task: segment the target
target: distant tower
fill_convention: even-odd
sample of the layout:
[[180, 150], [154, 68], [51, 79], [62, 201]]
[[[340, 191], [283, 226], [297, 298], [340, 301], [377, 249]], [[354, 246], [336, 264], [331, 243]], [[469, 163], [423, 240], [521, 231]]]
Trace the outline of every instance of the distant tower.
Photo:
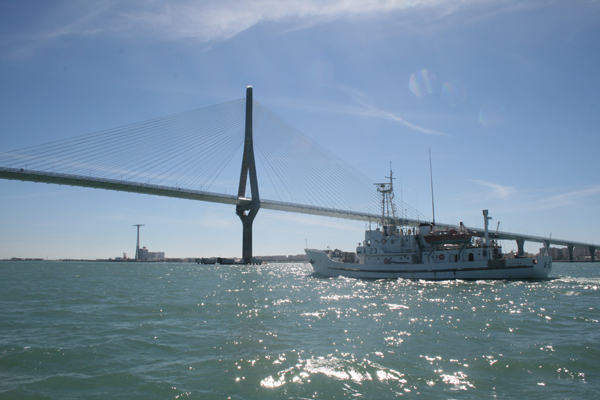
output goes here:
[[131, 226], [137, 226], [137, 242], [136, 246], [135, 259], [136, 261], [139, 260], [139, 237], [140, 227], [142, 226], [146, 226], [143, 224], [136, 224]]

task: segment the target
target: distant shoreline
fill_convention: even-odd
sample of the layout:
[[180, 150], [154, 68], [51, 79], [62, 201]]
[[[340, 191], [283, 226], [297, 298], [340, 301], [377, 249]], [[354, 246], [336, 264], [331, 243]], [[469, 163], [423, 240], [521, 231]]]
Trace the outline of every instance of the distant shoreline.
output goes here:
[[[1, 259], [0, 261], [15, 262], [29, 262], [33, 261], [40, 262], [106, 262], [129, 263], [198, 263], [198, 260], [204, 260], [200, 257], [173, 258], [157, 260], [146, 260], [124, 259], [54, 259], [32, 258], [22, 258], [14, 257], [9, 259]], [[308, 262], [306, 255], [290, 255], [288, 256], [263, 256], [255, 257], [256, 261], [268, 262], [289, 263]], [[227, 263], [236, 263], [236, 259], [223, 258], [223, 260], [227, 260]], [[217, 258], [205, 258], [207, 260], [212, 259], [216, 260]], [[207, 263], [208, 264], [213, 264], [217, 262]]]
[[[197, 263], [196, 258], [171, 259], [157, 260], [112, 259], [52, 259], [30, 258], [13, 258], [9, 259], [1, 259], [0, 261], [13, 262], [29, 262], [33, 261], [40, 262], [40, 261], [47, 262], [105, 262], [128, 263]], [[283, 259], [275, 259], [270, 256], [256, 257], [256, 258], [266, 263], [270, 262], [281, 263], [305, 263], [309, 260], [291, 259], [287, 260]], [[589, 260], [575, 260], [571, 261], [567, 260], [554, 260], [555, 263], [600, 263], [600, 260], [591, 261]], [[208, 263], [202, 265], [210, 265], [215, 263]]]

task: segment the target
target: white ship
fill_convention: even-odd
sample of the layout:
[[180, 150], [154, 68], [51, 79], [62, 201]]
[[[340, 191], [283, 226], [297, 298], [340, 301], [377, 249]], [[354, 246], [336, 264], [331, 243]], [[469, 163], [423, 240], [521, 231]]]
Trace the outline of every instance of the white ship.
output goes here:
[[498, 242], [489, 239], [488, 228], [489, 217], [488, 210], [483, 210], [485, 233], [485, 238], [476, 237], [467, 231], [462, 222], [457, 229], [436, 230], [435, 223], [423, 224], [417, 227], [398, 226], [393, 201], [393, 175], [390, 170], [389, 183], [379, 184], [377, 189], [382, 195], [382, 213], [380, 227], [374, 230], [366, 229], [364, 242], [357, 247], [354, 263], [339, 257], [339, 252], [304, 249], [315, 272], [323, 276], [342, 276], [354, 278], [396, 278], [438, 280], [461, 279], [482, 279], [519, 280], [547, 278], [552, 268], [552, 258], [548, 256], [506, 258]]

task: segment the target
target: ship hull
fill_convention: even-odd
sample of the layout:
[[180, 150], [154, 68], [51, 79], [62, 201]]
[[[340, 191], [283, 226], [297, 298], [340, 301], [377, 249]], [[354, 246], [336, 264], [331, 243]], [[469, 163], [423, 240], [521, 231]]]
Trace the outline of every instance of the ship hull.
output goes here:
[[320, 275], [329, 277], [342, 276], [353, 278], [374, 279], [398, 279], [453, 280], [453, 279], [472, 280], [492, 279], [497, 280], [513, 280], [544, 279], [548, 277], [552, 267], [552, 259], [548, 256], [533, 258], [521, 258], [497, 260], [485, 260], [469, 262], [397, 264], [361, 264], [343, 263], [332, 260], [325, 251], [305, 249], [315, 272]]

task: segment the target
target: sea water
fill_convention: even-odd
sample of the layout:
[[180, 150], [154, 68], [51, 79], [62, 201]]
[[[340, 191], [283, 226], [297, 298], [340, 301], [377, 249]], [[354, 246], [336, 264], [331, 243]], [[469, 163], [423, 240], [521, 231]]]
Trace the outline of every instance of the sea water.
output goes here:
[[0, 262], [0, 399], [339, 399], [352, 397], [369, 399], [406, 398], [493, 398], [594, 399], [600, 397], [600, 264], [556, 263], [549, 281], [454, 281], [365, 280], [315, 277], [309, 264], [227, 265], [198, 265], [190, 263], [22, 262]]

